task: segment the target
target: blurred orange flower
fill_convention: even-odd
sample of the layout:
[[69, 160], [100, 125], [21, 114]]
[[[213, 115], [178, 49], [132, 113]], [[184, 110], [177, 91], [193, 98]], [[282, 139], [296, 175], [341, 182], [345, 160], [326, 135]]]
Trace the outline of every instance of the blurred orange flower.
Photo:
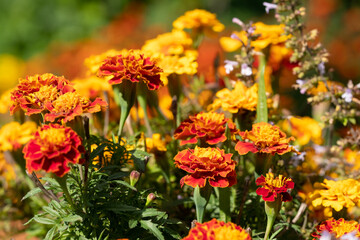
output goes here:
[[236, 177], [235, 166], [236, 162], [231, 159], [232, 154], [225, 154], [223, 149], [222, 151], [218, 148], [201, 148], [196, 146], [195, 149], [187, 149], [180, 152], [174, 157], [175, 162], [175, 166], [189, 173], [189, 174], [182, 178], [180, 182], [181, 186], [185, 184], [190, 186], [195, 187], [199, 186], [201, 188], [205, 186], [208, 179], [210, 185], [214, 187], [229, 187], [237, 183]]
[[81, 155], [84, 151], [81, 139], [71, 128], [56, 124], [52, 124], [50, 125], [45, 125], [38, 129], [33, 139], [24, 147], [23, 151], [27, 169], [30, 173], [39, 170], [44, 170], [47, 172], [51, 172], [60, 177], [64, 176], [70, 169], [69, 164], [82, 164], [83, 162]]
[[[356, 239], [360, 237], [360, 225], [357, 221], [351, 220], [346, 220], [342, 218], [336, 220], [332, 218], [323, 222], [317, 226], [315, 232], [312, 233], [311, 236], [314, 237], [313, 240], [318, 240], [321, 238], [321, 234], [327, 231], [337, 239], [338, 239], [348, 233], [351, 233], [355, 231], [355, 234], [353, 234], [357, 237]], [[349, 239], [351, 238], [346, 238]]]
[[1, 152], [10, 151], [15, 151], [19, 149], [31, 139], [33, 138], [33, 134], [36, 132], [37, 128], [36, 124], [33, 122], [26, 122], [23, 124], [14, 121], [9, 123], [8, 123], [1, 127], [0, 132], [0, 150]]
[[275, 178], [274, 174], [270, 172], [266, 174], [265, 178], [262, 174], [256, 181], [256, 185], [261, 186], [263, 186], [256, 190], [256, 193], [261, 196], [264, 201], [268, 201], [272, 202], [276, 200], [278, 198], [280, 198], [281, 202], [285, 202], [293, 200], [292, 199], [291, 195], [288, 193], [288, 189], [293, 189], [294, 187], [294, 183], [292, 179], [290, 178], [285, 177], [282, 175], [280, 175]]
[[[190, 117], [182, 122], [180, 126], [175, 130], [174, 135], [174, 139], [181, 139], [180, 145], [189, 144], [196, 144], [198, 141], [198, 139], [203, 140], [208, 144], [213, 145], [218, 143], [223, 142], [227, 139], [225, 135], [226, 122], [232, 135], [236, 134], [238, 131], [235, 125], [231, 119], [225, 118], [225, 115], [223, 113], [209, 112], [206, 113], [202, 112]], [[189, 140], [184, 140], [189, 138]]]
[[215, 219], [211, 219], [213, 220], [203, 223], [199, 223], [197, 222], [195, 227], [190, 230], [188, 236], [187, 236], [181, 240], [225, 240], [229, 239], [238, 240], [252, 240], [251, 236], [241, 227], [231, 222], [226, 223], [222, 221], [219, 221]]
[[276, 153], [280, 155], [290, 152], [294, 152], [299, 153], [293, 147], [289, 146], [289, 142], [295, 140], [294, 137], [286, 138], [286, 134], [280, 130], [278, 126], [273, 126], [268, 123], [261, 122], [259, 123], [253, 124], [251, 131], [240, 132], [240, 136], [241, 136], [243, 140], [250, 140], [251, 142], [240, 141], [236, 144], [235, 148], [239, 153], [241, 155], [247, 154], [249, 151], [255, 153], [269, 153], [273, 155]]

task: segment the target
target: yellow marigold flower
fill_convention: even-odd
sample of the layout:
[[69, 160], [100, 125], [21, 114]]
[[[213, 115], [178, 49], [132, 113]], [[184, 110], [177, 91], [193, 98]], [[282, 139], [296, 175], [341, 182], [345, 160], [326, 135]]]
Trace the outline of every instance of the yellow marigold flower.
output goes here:
[[13, 90], [14, 89], [9, 89], [11, 90], [8, 90], [1, 95], [0, 100], [0, 113], [7, 113], [9, 111], [10, 107], [12, 104], [11, 97], [11, 93]]
[[26, 122], [23, 124], [21, 124], [17, 122], [11, 122], [9, 123], [4, 125], [0, 130], [0, 151], [4, 152], [5, 151], [13, 151], [18, 149], [25, 144], [31, 139], [32, 139], [35, 132], [36, 132], [37, 128], [36, 124], [33, 122]]
[[225, 240], [229, 239], [238, 240], [252, 240], [251, 236], [241, 227], [231, 222], [226, 223], [222, 221], [219, 221], [215, 219], [211, 219], [213, 220], [203, 223], [199, 223], [197, 222], [195, 227], [190, 230], [188, 236], [187, 236], [181, 240]]
[[315, 207], [321, 205], [325, 207], [331, 207], [336, 211], [340, 211], [345, 207], [347, 208], [352, 207], [359, 203], [360, 197], [360, 181], [353, 179], [349, 179], [336, 181], [330, 180], [325, 179], [323, 183], [315, 183], [315, 187], [316, 189], [311, 196], [313, 199], [312, 203]]
[[301, 146], [307, 145], [310, 141], [310, 140], [316, 144], [320, 145], [323, 141], [322, 136], [322, 128], [320, 123], [313, 119], [309, 117], [291, 117], [290, 119], [286, 120], [281, 123], [281, 127], [288, 133], [296, 138], [296, 142]]
[[106, 81], [100, 78], [95, 76], [90, 76], [92, 77], [74, 79], [72, 82], [74, 84], [73, 86], [80, 95], [86, 97], [90, 99], [94, 99], [97, 97], [102, 97], [104, 91], [110, 93], [109, 95], [112, 95], [112, 88], [110, 84]]
[[92, 55], [85, 59], [84, 63], [85, 65], [88, 69], [91, 74], [96, 75], [100, 67], [105, 59], [110, 56], [114, 56], [127, 53], [127, 50], [125, 49], [121, 51], [120, 51], [112, 49], [98, 55]]
[[188, 11], [182, 16], [176, 19], [173, 23], [173, 27], [176, 29], [181, 29], [179, 30], [187, 29], [191, 29], [196, 32], [204, 31], [209, 33], [214, 32], [219, 32], [223, 31], [225, 27], [222, 23], [217, 20], [216, 15], [205, 10], [200, 9], [196, 9], [194, 10]]
[[158, 133], [156, 133], [152, 135], [152, 138], [146, 138], [146, 146], [147, 152], [156, 154], [159, 153], [166, 152], [167, 150], [166, 146], [166, 142], [162, 140], [161, 135]]
[[213, 103], [207, 108], [210, 110], [215, 110], [221, 108], [225, 111], [232, 113], [236, 113], [241, 112], [245, 110], [252, 111], [256, 110], [258, 94], [258, 85], [256, 84], [249, 88], [246, 87], [245, 84], [238, 80], [235, 85], [234, 89], [232, 90], [225, 88], [221, 90], [216, 93], [216, 98]]
[[349, 221], [342, 218], [336, 220], [332, 218], [323, 222], [317, 226], [315, 231], [310, 235], [315, 238], [313, 240], [317, 240], [321, 238], [321, 234], [325, 231], [329, 232], [331, 235], [335, 236], [336, 240], [348, 233], [351, 233], [355, 231], [355, 235], [358, 239], [360, 236], [360, 225], [357, 221], [351, 220]]
[[5, 179], [8, 183], [11, 180], [15, 179], [16, 176], [13, 165], [12, 165], [6, 161], [5, 157], [3, 153], [0, 153], [0, 176], [5, 178]]
[[[284, 29], [285, 25], [282, 24], [278, 25], [267, 25], [261, 22], [253, 23], [254, 30], [253, 35], [260, 35], [255, 41], [251, 41], [251, 45], [256, 51], [260, 51], [265, 48], [271, 44], [277, 44], [284, 43], [290, 36], [283, 35], [284, 33]], [[220, 43], [223, 49], [227, 52], [232, 52], [238, 50], [242, 45], [242, 43], [247, 44], [248, 39], [247, 39], [245, 31], [235, 32], [234, 33], [240, 40], [228, 37], [223, 37], [220, 39]]]
[[0, 56], [0, 80], [1, 84], [0, 88], [0, 92], [7, 90], [10, 88], [14, 87], [17, 83], [18, 79], [24, 75], [26, 69], [25, 62], [22, 60], [13, 55], [7, 54], [3, 54], [1, 55]]

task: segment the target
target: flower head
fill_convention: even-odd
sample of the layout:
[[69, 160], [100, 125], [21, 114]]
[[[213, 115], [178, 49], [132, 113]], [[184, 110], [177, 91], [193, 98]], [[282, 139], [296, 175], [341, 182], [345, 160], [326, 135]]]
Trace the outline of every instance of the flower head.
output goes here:
[[236, 144], [235, 148], [239, 153], [241, 155], [247, 154], [249, 151], [255, 153], [269, 153], [273, 155], [276, 153], [280, 155], [290, 152], [294, 152], [298, 153], [293, 147], [289, 146], [289, 142], [295, 140], [293, 137], [287, 138], [285, 133], [280, 130], [278, 126], [273, 126], [268, 123], [261, 122], [259, 123], [253, 124], [251, 131], [239, 132], [243, 140], [247, 139], [251, 141], [251, 142], [240, 141]]
[[45, 120], [52, 122], [57, 118], [63, 119], [64, 122], [70, 121], [74, 119], [75, 117], [80, 115], [84, 113], [92, 113], [97, 112], [101, 110], [101, 106], [106, 107], [107, 103], [99, 98], [97, 98], [92, 102], [87, 98], [82, 96], [77, 92], [68, 92], [61, 95], [53, 101], [46, 104], [46, 108], [51, 112], [45, 114]]
[[159, 87], [164, 85], [160, 78], [160, 74], [164, 71], [158, 67], [155, 61], [149, 57], [146, 57], [142, 54], [137, 52], [131, 51], [126, 55], [120, 55], [110, 56], [104, 60], [104, 61], [98, 72], [100, 77], [107, 76], [111, 77], [109, 81], [110, 84], [119, 84], [126, 80], [136, 83], [142, 81], [147, 85], [150, 90], [157, 90]]
[[231, 159], [232, 154], [225, 154], [224, 151], [217, 148], [205, 148], [195, 147], [195, 149], [190, 149], [184, 150], [178, 153], [174, 158], [176, 167], [177, 167], [189, 173], [189, 174], [182, 178], [180, 182], [182, 187], [185, 184], [194, 187], [198, 186], [204, 188], [208, 179], [210, 185], [214, 187], [230, 187], [236, 183], [236, 177], [235, 166], [236, 162]]
[[[221, 113], [211, 112], [206, 113], [202, 112], [190, 117], [187, 120], [183, 121], [179, 127], [175, 130], [174, 135], [174, 139], [181, 139], [180, 143], [181, 145], [188, 144], [193, 144], [197, 143], [198, 139], [204, 139], [208, 144], [213, 145], [226, 140], [225, 131], [227, 122], [229, 129], [232, 134], [236, 134], [238, 131], [235, 125], [231, 120], [232, 119], [225, 118], [225, 115]], [[189, 138], [189, 140], [184, 140]]]
[[313, 206], [316, 207], [320, 205], [333, 208], [336, 211], [341, 211], [344, 207], [348, 208], [357, 205], [360, 201], [360, 181], [353, 179], [349, 179], [336, 181], [330, 180], [325, 179], [323, 183], [315, 183], [316, 189], [311, 196]]
[[44, 170], [47, 172], [52, 172], [58, 176], [61, 177], [70, 171], [69, 163], [77, 164], [75, 163], [81, 164], [83, 161], [80, 154], [84, 152], [84, 147], [82, 146], [81, 139], [71, 128], [56, 124], [52, 124], [50, 125], [45, 125], [37, 130], [33, 139], [29, 141], [27, 145], [24, 147], [23, 151], [27, 169], [30, 172], [40, 170]]
[[46, 74], [30, 76], [24, 79], [20, 79], [19, 83], [13, 91], [11, 95], [11, 100], [13, 101], [13, 105], [10, 108], [10, 113], [13, 114], [16, 110], [20, 108], [24, 110], [27, 115], [31, 115], [36, 113], [40, 113], [46, 110], [46, 104], [55, 100], [59, 96], [68, 92], [74, 91], [73, 87], [71, 86], [70, 81], [63, 77], [59, 77], [49, 73]]
[[288, 189], [293, 189], [294, 187], [294, 183], [292, 179], [290, 178], [284, 177], [283, 175], [279, 175], [279, 176], [275, 178], [274, 174], [270, 172], [266, 174], [266, 178], [262, 175], [256, 180], [256, 184], [263, 187], [261, 187], [256, 190], [256, 193], [262, 197], [264, 201], [268, 201], [272, 202], [276, 200], [279, 197], [282, 202], [292, 201], [292, 198], [288, 192]]
[[9, 123], [4, 125], [0, 130], [0, 150], [1, 152], [10, 151], [14, 151], [19, 149], [31, 139], [36, 131], [37, 127], [35, 123], [33, 122], [26, 122], [23, 124], [21, 124], [17, 122], [11, 122]]
[[146, 138], [146, 144], [147, 152], [154, 153], [154, 154], [165, 153], [167, 150], [166, 146], [166, 142], [163, 140], [162, 139], [160, 134], [158, 133], [156, 133], [152, 135], [152, 138]]
[[336, 220], [332, 218], [323, 222], [317, 226], [315, 232], [312, 233], [313, 240], [318, 240], [325, 231], [329, 232], [332, 235], [337, 239], [344, 236], [344, 235], [355, 232], [354, 233], [355, 237], [360, 237], [360, 225], [358, 222], [351, 220], [349, 221], [342, 218]]
[[199, 223], [197, 222], [195, 227], [190, 230], [188, 236], [187, 236], [181, 240], [225, 240], [229, 239], [244, 240], [251, 240], [251, 236], [241, 227], [231, 222], [226, 223], [222, 221], [219, 221], [215, 219], [211, 219], [213, 220], [203, 223]]
[[188, 11], [182, 16], [176, 19], [173, 23], [173, 27], [180, 30], [187, 29], [191, 29], [198, 32], [200, 31], [204, 31], [221, 32], [225, 28], [224, 25], [217, 20], [216, 15], [205, 10], [201, 9], [196, 9], [194, 10]]
[[209, 109], [214, 110], [221, 108], [225, 111], [232, 113], [236, 113], [244, 111], [254, 111], [256, 110], [258, 94], [258, 85], [256, 84], [249, 88], [247, 88], [243, 82], [237, 81], [233, 90], [225, 88], [221, 90], [216, 93], [216, 98], [213, 103], [209, 107]]
[[225, 62], [224, 68], [225, 67], [226, 74], [230, 74], [234, 69], [234, 67], [238, 67], [239, 65], [240, 64], [236, 61], [225, 60], [224, 62]]
[[1, 94], [0, 99], [0, 113], [7, 113], [9, 111], [10, 107], [12, 104], [11, 97], [11, 93], [13, 90], [14, 89], [10, 89]]

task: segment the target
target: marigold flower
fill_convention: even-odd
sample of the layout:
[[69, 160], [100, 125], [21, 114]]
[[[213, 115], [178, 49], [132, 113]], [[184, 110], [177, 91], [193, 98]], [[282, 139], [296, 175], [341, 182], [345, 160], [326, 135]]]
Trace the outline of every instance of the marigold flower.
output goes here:
[[136, 52], [129, 52], [129, 55], [121, 55], [111, 56], [104, 60], [104, 61], [98, 72], [99, 76], [109, 76], [111, 77], [109, 81], [110, 84], [120, 84], [123, 80], [127, 80], [136, 83], [142, 81], [147, 85], [150, 90], [156, 90], [164, 85], [160, 78], [163, 71], [157, 64], [154, 60], [149, 57], [145, 57], [144, 54], [140, 54]]
[[321, 236], [321, 234], [325, 231], [329, 232], [330, 234], [335, 236], [336, 240], [348, 233], [354, 232], [355, 230], [355, 236], [360, 237], [360, 225], [357, 221], [351, 220], [346, 220], [342, 218], [336, 220], [332, 218], [323, 222], [317, 226], [315, 232], [312, 233], [311, 236], [314, 237], [313, 240], [319, 240]]
[[112, 49], [109, 50], [103, 53], [96, 55], [92, 55], [86, 58], [84, 62], [84, 65], [88, 68], [89, 72], [89, 75], [94, 74], [92, 75], [96, 75], [98, 73], [99, 69], [103, 64], [104, 60], [110, 56], [115, 56], [120, 55], [127, 54], [128, 50], [124, 49], [120, 51]]
[[243, 82], [237, 81], [233, 90], [228, 90], [230, 89], [225, 88], [221, 90], [216, 93], [216, 98], [213, 103], [207, 109], [214, 110], [222, 108], [222, 110], [227, 111], [231, 113], [236, 113], [241, 112], [245, 110], [252, 111], [256, 110], [258, 94], [258, 86], [259, 85], [255, 84], [248, 89]]
[[182, 178], [180, 182], [181, 186], [186, 184], [195, 188], [197, 186], [201, 187], [205, 187], [207, 179], [210, 185], [214, 187], [230, 187], [236, 183], [236, 177], [235, 166], [236, 162], [231, 159], [232, 154], [225, 154], [223, 149], [222, 151], [218, 148], [205, 148], [195, 147], [195, 149], [190, 149], [184, 150], [178, 153], [174, 158], [176, 167], [177, 167], [191, 174], [189, 174]]
[[173, 23], [173, 27], [180, 30], [187, 29], [192, 29], [195, 31], [201, 31], [201, 30], [209, 32], [210, 31], [217, 32], [221, 32], [225, 28], [223, 24], [218, 21], [216, 17], [216, 14], [214, 14], [202, 9], [196, 9], [194, 10], [188, 11], [182, 16], [176, 19]]
[[33, 122], [26, 122], [23, 124], [14, 121], [4, 125], [0, 130], [0, 151], [4, 152], [7, 151], [14, 151], [19, 149], [31, 139], [36, 131], [37, 127], [35, 123]]
[[11, 93], [13, 90], [14, 89], [9, 89], [0, 96], [0, 113], [4, 113], [3, 114], [8, 112], [12, 104], [11, 97]]
[[[253, 23], [254, 30], [253, 35], [260, 35], [255, 41], [251, 41], [251, 45], [256, 51], [260, 51], [265, 48], [271, 44], [280, 44], [285, 42], [290, 36], [284, 35], [284, 31], [285, 25], [282, 24], [278, 25], [267, 25], [261, 22]], [[242, 42], [246, 44], [248, 41], [245, 30], [240, 32], [233, 32], [239, 39], [235, 39], [230, 37], [223, 37], [220, 39], [220, 43], [223, 49], [228, 52], [232, 52], [238, 50], [242, 46]]]
[[157, 154], [155, 153], [159, 153], [166, 152], [167, 151], [166, 144], [166, 142], [162, 140], [161, 135], [158, 133], [156, 133], [152, 135], [152, 138], [146, 138], [146, 144], [147, 152]]
[[[238, 132], [235, 125], [231, 119], [225, 118], [225, 115], [223, 113], [209, 112], [206, 113], [202, 112], [190, 117], [187, 120], [183, 121], [179, 127], [175, 130], [174, 135], [174, 139], [181, 139], [180, 145], [189, 144], [193, 144], [197, 143], [198, 139], [205, 140], [207, 144], [213, 145], [226, 140], [225, 132], [227, 123], [232, 136]], [[188, 140], [184, 139], [191, 138]]]
[[187, 236], [181, 240], [225, 240], [229, 239], [244, 240], [252, 240], [251, 236], [241, 227], [231, 222], [226, 223], [222, 221], [219, 221], [215, 219], [211, 219], [213, 220], [203, 223], [197, 222], [195, 227], [190, 230], [188, 236]]
[[315, 187], [316, 189], [310, 197], [313, 199], [312, 203], [314, 207], [321, 205], [325, 207], [330, 207], [337, 211], [341, 211], [344, 207], [347, 208], [352, 207], [359, 203], [360, 199], [360, 181], [353, 179], [349, 179], [336, 181], [324, 179], [324, 183], [315, 183]]
[[49, 73], [46, 74], [30, 76], [24, 79], [20, 79], [19, 83], [13, 91], [11, 95], [11, 100], [13, 101], [13, 105], [10, 108], [10, 113], [13, 114], [16, 110], [20, 108], [24, 110], [27, 115], [31, 115], [33, 114], [40, 113], [46, 110], [45, 105], [50, 102], [54, 101], [57, 97], [68, 92], [73, 92], [74, 90], [69, 81], [63, 77], [59, 77]]
[[69, 164], [82, 164], [83, 161], [80, 154], [84, 152], [84, 148], [82, 145], [81, 138], [71, 128], [56, 124], [50, 124], [39, 128], [34, 137], [23, 149], [24, 157], [26, 161], [26, 166], [28, 171], [31, 172], [39, 170], [44, 170], [47, 172], [51, 172], [60, 177], [64, 176], [70, 169]]
[[261, 187], [256, 190], [256, 193], [262, 197], [264, 201], [268, 201], [272, 202], [274, 201], [279, 197], [282, 202], [292, 201], [292, 198], [288, 192], [288, 189], [293, 189], [294, 187], [294, 183], [292, 179], [290, 178], [284, 177], [283, 175], [279, 175], [279, 176], [275, 178], [274, 174], [270, 172], [266, 174], [266, 178], [262, 175], [256, 180], [256, 184], [263, 187]]
[[240, 155], [244, 155], [249, 152], [258, 153], [269, 153], [273, 155], [276, 153], [280, 155], [290, 152], [294, 152], [298, 153], [293, 147], [289, 146], [289, 142], [296, 140], [292, 137], [286, 139], [286, 134], [281, 131], [278, 126], [273, 126], [268, 123], [261, 122], [259, 123], [253, 124], [251, 131], [240, 132], [240, 136], [241, 136], [243, 140], [250, 140], [251, 142], [240, 141], [236, 144], [235, 148], [239, 153]]
[[347, 163], [351, 164], [351, 168], [354, 170], [359, 170], [360, 168], [360, 151], [358, 150], [352, 150], [349, 148], [348, 148], [344, 150], [344, 157]]
[[323, 142], [322, 135], [322, 128], [319, 122], [309, 117], [292, 117], [287, 120], [283, 121], [281, 124], [282, 129], [283, 129], [291, 135], [295, 137], [297, 142], [300, 146], [304, 146], [310, 142], [310, 140], [319, 145]]
[[87, 98], [82, 96], [76, 92], [68, 92], [61, 95], [53, 101], [46, 103], [46, 108], [51, 112], [45, 114], [45, 120], [52, 122], [57, 118], [61, 118], [65, 122], [73, 120], [75, 117], [80, 115], [84, 113], [92, 113], [100, 111], [102, 106], [103, 107], [107, 106], [107, 103], [99, 98], [97, 98], [92, 102]]
[[86, 97], [90, 99], [96, 99], [97, 97], [101, 97], [104, 95], [103, 92], [107, 92], [111, 97], [112, 93], [112, 88], [110, 84], [106, 81], [105, 81], [101, 78], [94, 76], [90, 76], [92, 77], [83, 78], [79, 78], [72, 81], [74, 85], [74, 89], [82, 96]]

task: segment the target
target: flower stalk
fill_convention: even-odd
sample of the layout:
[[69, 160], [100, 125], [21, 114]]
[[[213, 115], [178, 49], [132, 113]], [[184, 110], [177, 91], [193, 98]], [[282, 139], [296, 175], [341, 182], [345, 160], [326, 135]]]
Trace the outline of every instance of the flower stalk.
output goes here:
[[258, 81], [258, 94], [257, 111], [257, 115], [256, 122], [258, 123], [263, 122], [267, 123], [268, 121], [268, 117], [267, 100], [265, 88], [265, 80], [264, 75], [266, 62], [265, 61], [265, 57], [263, 54], [259, 55], [260, 61], [259, 67], [260, 75]]
[[209, 184], [206, 184], [205, 187], [201, 188], [198, 186], [195, 187], [194, 191], [194, 195], [193, 197], [196, 208], [196, 212], [197, 220], [199, 223], [203, 223], [203, 220], [205, 209], [211, 196], [212, 188]]

